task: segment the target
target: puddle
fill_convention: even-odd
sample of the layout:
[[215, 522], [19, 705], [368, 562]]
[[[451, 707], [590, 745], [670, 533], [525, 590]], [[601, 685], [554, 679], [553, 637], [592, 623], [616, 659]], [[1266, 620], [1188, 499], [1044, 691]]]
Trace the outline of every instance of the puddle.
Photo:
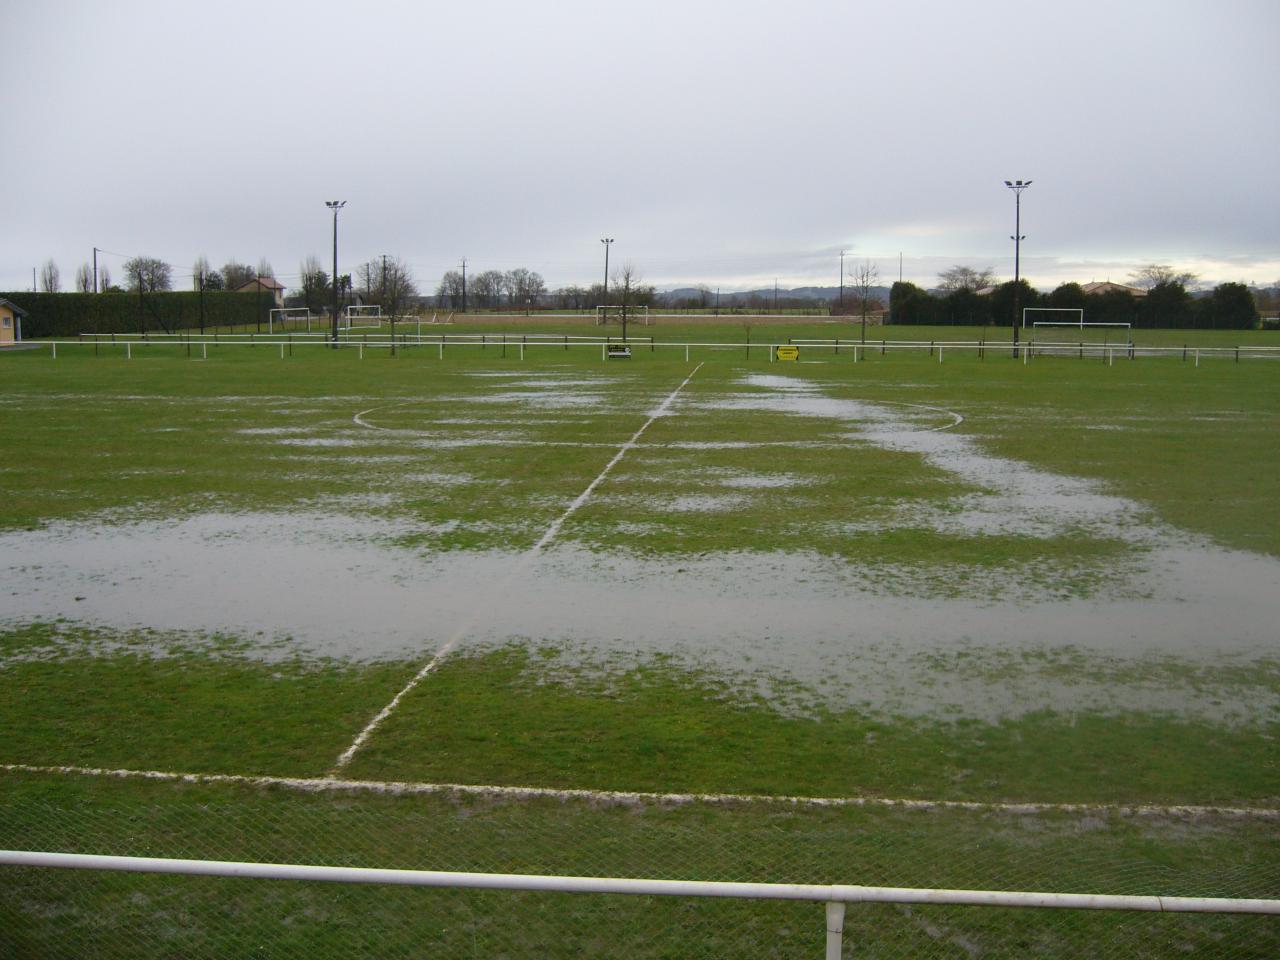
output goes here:
[[1277, 656], [1275, 623], [1280, 621], [1280, 561], [1236, 551], [1166, 548], [1153, 559], [1150, 600], [1059, 600], [1019, 605], [887, 596], [868, 588], [859, 570], [843, 562], [806, 554], [722, 554], [677, 561], [592, 552], [569, 546], [553, 548], [511, 581], [520, 556], [495, 552], [430, 553], [394, 545], [395, 539], [428, 530], [424, 525], [382, 519], [294, 514], [207, 514], [169, 522], [119, 525], [56, 525], [42, 531], [0, 534], [0, 608], [7, 624], [64, 618], [103, 628], [232, 634], [246, 639], [265, 660], [297, 654], [367, 660], [392, 657], [420, 660], [471, 621], [460, 651], [516, 642], [545, 644], [588, 665], [662, 653], [793, 702], [797, 683], [812, 702], [894, 715], [996, 719], [1055, 706], [1064, 710], [1145, 708], [1239, 723], [1274, 718], [1278, 695], [1264, 686], [1224, 689], [1191, 677], [1186, 683], [1124, 682], [1029, 668], [970, 671], [927, 667], [927, 659], [967, 651], [1021, 663], [1027, 654], [1043, 660], [1068, 647], [1085, 662], [1126, 663], [1140, 676], [1148, 659], [1207, 665]]

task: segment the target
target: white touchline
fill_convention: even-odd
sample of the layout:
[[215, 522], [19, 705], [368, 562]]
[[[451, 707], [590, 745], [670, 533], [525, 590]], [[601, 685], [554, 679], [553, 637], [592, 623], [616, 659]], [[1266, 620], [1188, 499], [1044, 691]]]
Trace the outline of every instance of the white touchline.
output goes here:
[[[675, 388], [651, 414], [645, 422], [618, 450], [614, 456], [590, 484], [549, 527], [543, 535], [520, 559], [498, 588], [500, 592], [503, 585], [525, 569], [558, 534], [564, 524], [589, 498], [593, 492], [656, 419], [664, 415], [679, 394], [703, 365], [699, 363], [680, 385]], [[337, 759], [330, 774], [337, 774], [346, 766], [376, 730], [394, 711], [400, 702], [435, 669], [439, 663], [476, 624], [481, 615], [480, 610], [462, 623], [434, 655], [371, 721], [359, 733], [345, 751]]]
[[1237, 818], [1280, 819], [1280, 808], [1131, 803], [942, 800], [851, 795], [828, 797], [718, 793], [672, 793], [517, 786], [319, 778], [102, 768], [3, 763], [0, 771], [46, 775], [80, 776], [190, 783], [279, 787], [312, 793], [347, 792], [399, 795], [444, 795], [496, 797], [518, 800], [539, 799], [601, 801], [628, 804], [652, 803], [671, 804], [768, 804], [820, 807], [881, 807], [918, 810], [957, 810], [1019, 814], [1060, 813], [1110, 813], [1140, 816], [1217, 816]]

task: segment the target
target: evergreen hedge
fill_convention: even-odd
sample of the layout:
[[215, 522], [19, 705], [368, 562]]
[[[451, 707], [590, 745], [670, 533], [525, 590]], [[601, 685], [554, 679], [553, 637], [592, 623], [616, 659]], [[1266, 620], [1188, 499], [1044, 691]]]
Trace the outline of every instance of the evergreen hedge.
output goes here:
[[[23, 338], [72, 337], [84, 333], [115, 333], [168, 332], [199, 329], [201, 312], [199, 291], [166, 291], [144, 294], [116, 292], [96, 294], [62, 293], [0, 292], [0, 298], [7, 299], [29, 313], [22, 320]], [[269, 311], [274, 305], [272, 296], [253, 293], [204, 292], [205, 326], [252, 325], [260, 324], [266, 329]]]

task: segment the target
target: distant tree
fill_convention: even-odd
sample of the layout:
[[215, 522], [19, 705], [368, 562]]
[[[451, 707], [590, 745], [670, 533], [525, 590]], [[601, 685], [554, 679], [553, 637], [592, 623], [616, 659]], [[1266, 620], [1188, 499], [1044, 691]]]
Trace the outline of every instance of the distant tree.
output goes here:
[[1065, 309], [1083, 309], [1085, 305], [1085, 294], [1081, 284], [1070, 282], [1059, 285], [1045, 298], [1044, 305], [1050, 307]]
[[518, 308], [537, 304], [545, 292], [545, 282], [539, 273], [522, 268], [516, 268], [506, 274], [505, 285], [512, 306]]
[[1184, 328], [1191, 325], [1192, 315], [1191, 298], [1184, 285], [1176, 280], [1158, 282], [1152, 286], [1143, 300], [1139, 312], [1139, 326], [1146, 327]]
[[119, 287], [113, 288], [110, 271], [108, 267], [104, 265], [99, 268], [99, 289], [103, 292], [119, 292]]
[[961, 287], [948, 293], [942, 302], [941, 321], [953, 325], [971, 325], [983, 326], [992, 322], [991, 303], [989, 297], [980, 295], [967, 287]]
[[88, 262], [82, 264], [77, 268], [76, 279], [76, 288], [79, 293], [93, 293], [93, 281], [92, 268]]
[[1168, 264], [1148, 264], [1131, 273], [1129, 277], [1133, 285], [1142, 289], [1150, 290], [1162, 284], [1176, 284], [1184, 288], [1194, 287], [1199, 278], [1195, 273], [1178, 271]]
[[[989, 295], [987, 307], [990, 321], [998, 325], [1014, 322], [1020, 325], [1022, 321], [1021, 308], [1040, 306], [1041, 296], [1025, 279], [1019, 279], [1017, 284], [1011, 281], [1001, 284]], [[1015, 288], [1016, 289], [1019, 315], [1014, 317]]]
[[205, 275], [204, 280], [204, 289], [207, 291], [220, 291], [225, 289], [225, 282], [223, 276], [219, 271], [210, 269]]
[[48, 293], [56, 293], [60, 291], [60, 272], [56, 264], [53, 259], [48, 259], [40, 270], [40, 286], [42, 291]]
[[163, 261], [153, 257], [139, 256], [126, 261], [123, 266], [126, 273], [128, 289], [134, 292], [140, 291], [145, 292], [167, 291], [171, 289], [171, 266]]
[[380, 301], [381, 278], [382, 264], [381, 258], [377, 258], [358, 265], [355, 272], [357, 287], [362, 297], [369, 302]]
[[1085, 320], [1091, 323], [1137, 323], [1138, 301], [1132, 294], [1124, 290], [1113, 290], [1102, 293], [1087, 294], [1085, 298]]
[[931, 324], [938, 322], [940, 307], [938, 300], [931, 294], [910, 282], [898, 281], [893, 284], [890, 290], [890, 322], [894, 324], [911, 325]]
[[380, 292], [382, 311], [391, 316], [392, 356], [396, 354], [396, 327], [397, 319], [406, 309], [411, 298], [418, 293], [410, 270], [406, 264], [398, 258], [389, 256], [381, 259], [382, 274], [380, 284]]
[[939, 274], [939, 289], [950, 293], [958, 291], [970, 291], [975, 292], [993, 286], [995, 282], [995, 275], [993, 270], [989, 268], [980, 270], [961, 265], [957, 265], [950, 269]]
[[1210, 296], [1197, 301], [1197, 305], [1203, 305], [1208, 321], [1205, 325], [1219, 329], [1254, 329], [1258, 326], [1259, 316], [1252, 291], [1244, 283], [1224, 283], [1216, 287]]
[[320, 308], [329, 298], [329, 279], [316, 256], [310, 255], [301, 262], [299, 271], [300, 277], [299, 287], [300, 293], [300, 301], [295, 305], [304, 306], [310, 311], [318, 312]]
[[259, 260], [256, 272], [257, 277], [271, 278], [275, 277], [274, 271], [268, 260], [264, 256]]
[[489, 270], [476, 275], [472, 280], [471, 291], [478, 306], [490, 308], [500, 306], [502, 297], [506, 287], [506, 276], [503, 272], [495, 270]]
[[196, 291], [204, 290], [208, 290], [207, 279], [211, 270], [208, 259], [205, 255], [201, 254], [194, 261], [192, 267], [192, 289]]
[[634, 264], [627, 262], [614, 273], [612, 280], [614, 289], [622, 309], [622, 329], [623, 339], [627, 340], [627, 326], [630, 310], [634, 307], [652, 301], [654, 294], [654, 287], [643, 285], [641, 276]]
[[224, 263], [221, 272], [226, 290], [234, 291], [256, 278], [253, 268], [245, 264], [238, 263], [234, 258]]
[[860, 310], [861, 320], [861, 342], [866, 343], [866, 331], [867, 315], [871, 306], [872, 298], [871, 294], [879, 279], [877, 266], [868, 259], [854, 269], [852, 276], [852, 288], [855, 299], [855, 305]]
[[443, 276], [437, 288], [438, 305], [442, 308], [458, 309], [461, 305], [464, 287], [461, 275], [458, 271], [448, 271]]

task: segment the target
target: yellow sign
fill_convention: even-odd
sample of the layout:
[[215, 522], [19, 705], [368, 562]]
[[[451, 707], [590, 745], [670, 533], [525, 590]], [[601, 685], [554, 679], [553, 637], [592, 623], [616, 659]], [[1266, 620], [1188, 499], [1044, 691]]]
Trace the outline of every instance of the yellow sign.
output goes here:
[[776, 348], [776, 358], [780, 361], [795, 361], [798, 359], [799, 347], [792, 345], [781, 345]]

